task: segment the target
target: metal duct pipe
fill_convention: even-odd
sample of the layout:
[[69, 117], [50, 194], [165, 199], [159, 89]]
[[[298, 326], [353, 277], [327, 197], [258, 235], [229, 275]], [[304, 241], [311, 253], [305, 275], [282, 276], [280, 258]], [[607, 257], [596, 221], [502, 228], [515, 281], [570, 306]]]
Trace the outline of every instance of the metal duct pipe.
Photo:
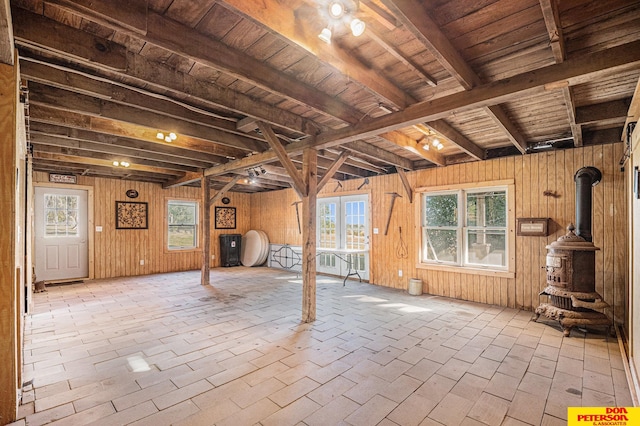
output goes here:
[[590, 166], [579, 169], [574, 176], [574, 180], [576, 184], [576, 234], [589, 242], [592, 242], [591, 224], [592, 222], [592, 187], [597, 185], [602, 180], [602, 174], [600, 170], [594, 167]]

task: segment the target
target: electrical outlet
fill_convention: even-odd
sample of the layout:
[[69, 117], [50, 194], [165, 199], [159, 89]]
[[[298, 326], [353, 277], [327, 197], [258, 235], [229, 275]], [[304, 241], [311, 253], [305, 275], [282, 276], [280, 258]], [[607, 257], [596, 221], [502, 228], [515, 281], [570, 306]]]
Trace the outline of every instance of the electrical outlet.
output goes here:
[[377, 234], [379, 233], [379, 229], [377, 228], [373, 228], [373, 234]]
[[398, 276], [401, 277], [403, 276], [403, 272], [400, 268], [398, 271]]
[[140, 265], [144, 265], [145, 263], [145, 262], [142, 258], [140, 261]]

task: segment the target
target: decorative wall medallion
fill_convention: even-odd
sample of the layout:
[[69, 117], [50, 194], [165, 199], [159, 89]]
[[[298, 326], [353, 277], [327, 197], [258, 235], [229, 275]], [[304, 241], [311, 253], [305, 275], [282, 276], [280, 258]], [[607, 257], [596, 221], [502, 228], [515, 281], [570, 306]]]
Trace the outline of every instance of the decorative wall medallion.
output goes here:
[[116, 201], [116, 229], [148, 229], [148, 202], [132, 202]]
[[139, 194], [137, 190], [134, 189], [130, 189], [126, 191], [126, 196], [133, 199], [137, 198]]
[[230, 203], [230, 199], [227, 197], [223, 197], [221, 200], [224, 205], [225, 203], [225, 205]]

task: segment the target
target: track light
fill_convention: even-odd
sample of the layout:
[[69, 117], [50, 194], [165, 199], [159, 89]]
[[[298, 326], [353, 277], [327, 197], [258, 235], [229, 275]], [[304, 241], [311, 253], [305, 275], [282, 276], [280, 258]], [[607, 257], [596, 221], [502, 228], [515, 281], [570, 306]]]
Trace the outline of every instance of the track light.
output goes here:
[[253, 170], [252, 169], [248, 169], [250, 170], [247, 170], [249, 178], [251, 178], [255, 177], [255, 174]]
[[260, 166], [260, 173], [264, 175], [265, 174], [268, 172], [262, 167], [264, 166]]

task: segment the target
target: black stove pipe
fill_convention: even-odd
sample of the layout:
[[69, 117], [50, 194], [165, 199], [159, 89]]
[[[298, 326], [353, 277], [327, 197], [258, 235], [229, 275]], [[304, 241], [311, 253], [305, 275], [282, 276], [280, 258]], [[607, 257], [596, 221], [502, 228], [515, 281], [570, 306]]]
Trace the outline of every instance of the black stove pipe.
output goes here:
[[600, 170], [594, 167], [590, 166], [579, 169], [574, 176], [574, 180], [576, 184], [576, 234], [589, 242], [592, 242], [591, 224], [592, 222], [592, 187], [597, 185], [602, 180], [602, 174]]

